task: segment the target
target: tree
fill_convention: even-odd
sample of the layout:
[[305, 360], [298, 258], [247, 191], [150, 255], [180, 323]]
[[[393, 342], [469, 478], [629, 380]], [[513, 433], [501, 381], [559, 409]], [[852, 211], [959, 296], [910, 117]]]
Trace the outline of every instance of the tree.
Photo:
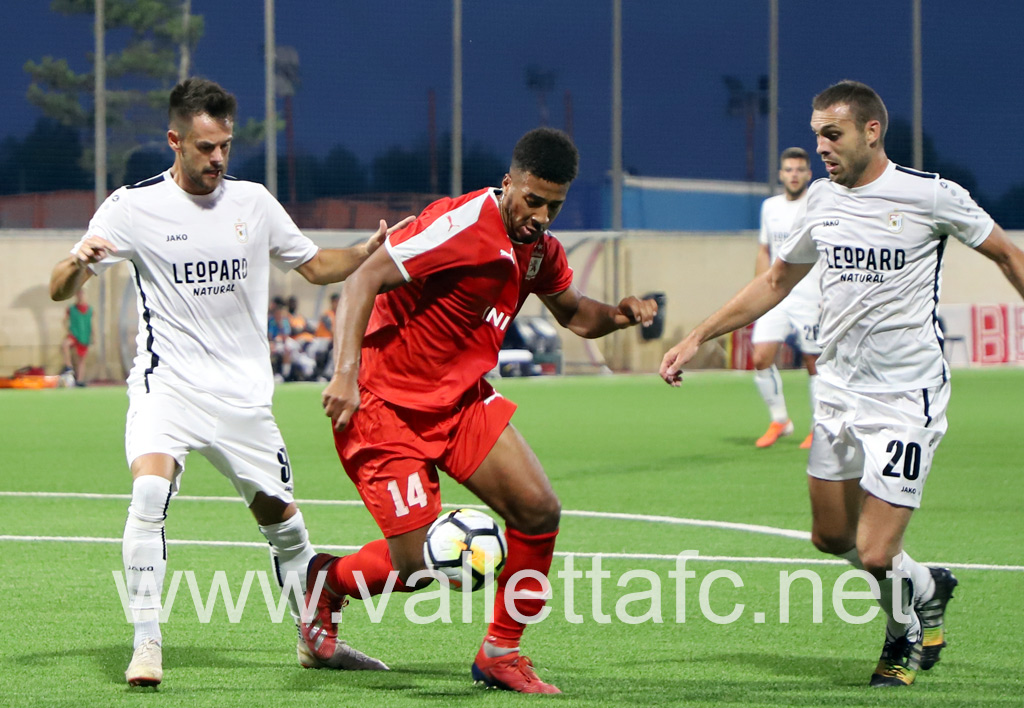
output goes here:
[[[310, 201], [322, 195], [318, 192], [317, 180], [321, 169], [320, 164], [316, 157], [308, 154], [300, 154], [295, 157], [296, 169], [296, 196], [298, 202]], [[229, 173], [241, 179], [266, 185], [266, 165], [265, 152], [262, 148], [243, 155], [234, 153], [235, 149], [234, 145], [228, 169]], [[277, 164], [277, 176], [278, 184], [287, 184], [287, 163], [280, 160]], [[287, 199], [280, 199], [285, 204]]]
[[[942, 158], [935, 149], [933, 139], [926, 133], [922, 134], [922, 169], [939, 174], [943, 177], [956, 182], [969, 191], [977, 202], [984, 207], [985, 198], [979, 194], [977, 180], [972, 171], [968, 168]], [[885, 137], [885, 152], [894, 163], [913, 168], [913, 154], [912, 131], [910, 123], [904, 119], [896, 117], [891, 119]]]
[[[166, 107], [170, 90], [179, 78], [178, 55], [184, 47], [190, 57], [203, 32], [203, 17], [184, 13], [180, 0], [105, 0], [105, 30], [126, 29], [130, 33], [122, 49], [106, 56], [107, 98], [107, 123], [111, 137], [108, 146], [109, 173], [115, 187], [124, 182], [129, 161], [139, 144], [162, 136], [166, 129]], [[76, 73], [65, 59], [44, 56], [38, 63], [29, 59], [24, 68], [32, 80], [27, 93], [28, 100], [46, 115], [78, 131], [94, 126], [95, 110], [93, 103], [94, 69], [84, 73]], [[64, 15], [83, 14], [92, 15], [95, 11], [95, 0], [52, 0], [51, 9]], [[84, 169], [92, 170], [95, 148], [90, 145], [79, 163]]]
[[[373, 190], [377, 192], [403, 192], [430, 193], [430, 163], [429, 146], [424, 142], [409, 150], [396, 146], [374, 159], [372, 169]], [[472, 144], [465, 152], [463, 158], [462, 181], [464, 191], [468, 192], [490, 186], [498, 186], [509, 165], [480, 144]], [[450, 135], [445, 134], [439, 142], [438, 153], [439, 191], [447, 194], [450, 190]]]
[[365, 193], [368, 188], [368, 182], [366, 169], [353, 152], [341, 145], [333, 147], [320, 164], [319, 173], [315, 187], [317, 196], [333, 196]]
[[1009, 229], [1024, 229], [1024, 184], [1017, 184], [1010, 187], [1008, 191], [997, 201], [993, 204], [990, 212], [994, 219], [1003, 227]]
[[49, 118], [40, 118], [30, 133], [22, 140], [10, 137], [0, 143], [0, 194], [5, 194], [72, 189], [88, 189], [91, 183], [91, 175], [79, 165], [83, 150], [78, 131]]

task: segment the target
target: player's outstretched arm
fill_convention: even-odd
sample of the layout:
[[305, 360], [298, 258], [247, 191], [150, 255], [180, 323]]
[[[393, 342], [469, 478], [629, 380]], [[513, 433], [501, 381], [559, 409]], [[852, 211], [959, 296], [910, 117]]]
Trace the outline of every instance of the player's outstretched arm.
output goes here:
[[52, 300], [57, 301], [66, 300], [76, 293], [92, 274], [87, 265], [103, 260], [107, 255], [116, 253], [117, 249], [107, 240], [98, 236], [89, 236], [83, 240], [81, 245], [73, 255], [59, 262], [54, 268], [51, 274], [50, 285], [50, 295]]
[[336, 311], [334, 340], [335, 368], [331, 379], [322, 393], [322, 405], [327, 416], [331, 418], [334, 429], [342, 430], [360, 405], [358, 381], [361, 346], [377, 294], [405, 283], [404, 277], [386, 249], [378, 249], [347, 281]]
[[574, 285], [557, 294], [540, 296], [545, 305], [552, 313], [558, 323], [583, 338], [597, 338], [618, 330], [638, 324], [650, 325], [657, 311], [657, 303], [653, 300], [642, 300], [633, 296], [626, 297], [617, 306], [606, 304], [582, 295]]
[[670, 385], [677, 386], [681, 383], [681, 368], [692, 359], [701, 344], [747, 325], [778, 304], [811, 269], [814, 264], [791, 264], [779, 258], [764, 274], [756, 277], [725, 305], [705, 320], [665, 354], [659, 372], [660, 376]]
[[1023, 298], [1024, 296], [1024, 252], [1009, 240], [1002, 228], [997, 223], [987, 238], [975, 249], [997, 264], [1007, 279]]
[[379, 228], [365, 243], [349, 248], [319, 250], [314, 257], [296, 269], [311, 284], [323, 285], [340, 282], [347, 279], [369, 256], [379, 248], [387, 236], [409, 224], [415, 218], [411, 216], [389, 228], [384, 220], [380, 220]]
[[754, 275], [757, 276], [767, 271], [770, 266], [770, 252], [769, 247], [765, 244], [760, 244], [755, 262], [755, 271]]

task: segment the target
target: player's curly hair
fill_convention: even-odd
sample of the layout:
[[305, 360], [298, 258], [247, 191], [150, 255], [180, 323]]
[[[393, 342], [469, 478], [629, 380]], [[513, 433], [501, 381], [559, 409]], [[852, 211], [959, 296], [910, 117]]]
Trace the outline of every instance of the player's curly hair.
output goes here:
[[538, 178], [560, 185], [570, 183], [577, 177], [579, 158], [578, 152], [570, 137], [565, 133], [554, 128], [541, 127], [526, 133], [517, 143], [513, 151], [511, 169], [528, 172]]
[[888, 124], [888, 115], [887, 110], [881, 98], [872, 88], [860, 82], [849, 80], [843, 80], [829, 87], [817, 95], [812, 102], [812, 109], [822, 111], [836, 105], [845, 104], [849, 107], [858, 128], [862, 128], [868, 121], [877, 120], [880, 124], [880, 138], [884, 140]]
[[222, 120], [234, 120], [237, 109], [237, 102], [234, 96], [226, 91], [215, 82], [205, 79], [193, 77], [178, 83], [171, 92], [169, 102], [169, 119], [171, 123], [181, 127], [188, 126], [192, 118], [197, 115], [206, 114], [215, 119]]

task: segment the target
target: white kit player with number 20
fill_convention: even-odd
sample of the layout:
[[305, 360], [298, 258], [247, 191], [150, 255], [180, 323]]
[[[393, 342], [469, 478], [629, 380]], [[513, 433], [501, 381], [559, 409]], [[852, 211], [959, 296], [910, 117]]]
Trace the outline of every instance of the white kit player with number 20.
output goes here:
[[869, 681], [872, 686], [902, 687], [913, 683], [919, 670], [931, 670], [946, 645], [945, 614], [957, 580], [948, 569], [921, 565], [903, 550], [903, 537], [912, 515], [920, 505], [936, 448], [945, 433], [950, 373], [942, 354], [942, 334], [937, 315], [943, 259], [951, 236], [994, 261], [1014, 288], [1024, 297], [1024, 255], [960, 185], [937, 176], [890, 163], [883, 148], [888, 116], [880, 96], [860, 82], [842, 81], [814, 97], [811, 127], [830, 179], [815, 181], [775, 264], [664, 356], [660, 373], [667, 383], [679, 385], [681, 369], [704, 341], [742, 326], [779, 302], [819, 262], [823, 262], [819, 371], [812, 443], [807, 469], [812, 511], [812, 542], [821, 550], [847, 560], [876, 578], [887, 623], [881, 656]]

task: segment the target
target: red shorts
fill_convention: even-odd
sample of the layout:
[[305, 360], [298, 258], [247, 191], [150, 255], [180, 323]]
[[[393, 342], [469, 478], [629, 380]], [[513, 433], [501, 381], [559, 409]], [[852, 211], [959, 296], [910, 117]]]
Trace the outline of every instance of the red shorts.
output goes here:
[[441, 413], [420, 411], [393, 405], [361, 387], [361, 405], [343, 430], [334, 432], [336, 449], [347, 474], [354, 483], [365, 505], [387, 538], [430, 525], [441, 512], [438, 467], [461, 485], [475, 472], [506, 427], [516, 408], [516, 404], [502, 397], [484, 380], [465, 393], [455, 409]]
[[88, 350], [88, 345], [81, 344], [73, 335], [68, 335], [67, 339], [69, 340], [79, 359], [84, 359]]

